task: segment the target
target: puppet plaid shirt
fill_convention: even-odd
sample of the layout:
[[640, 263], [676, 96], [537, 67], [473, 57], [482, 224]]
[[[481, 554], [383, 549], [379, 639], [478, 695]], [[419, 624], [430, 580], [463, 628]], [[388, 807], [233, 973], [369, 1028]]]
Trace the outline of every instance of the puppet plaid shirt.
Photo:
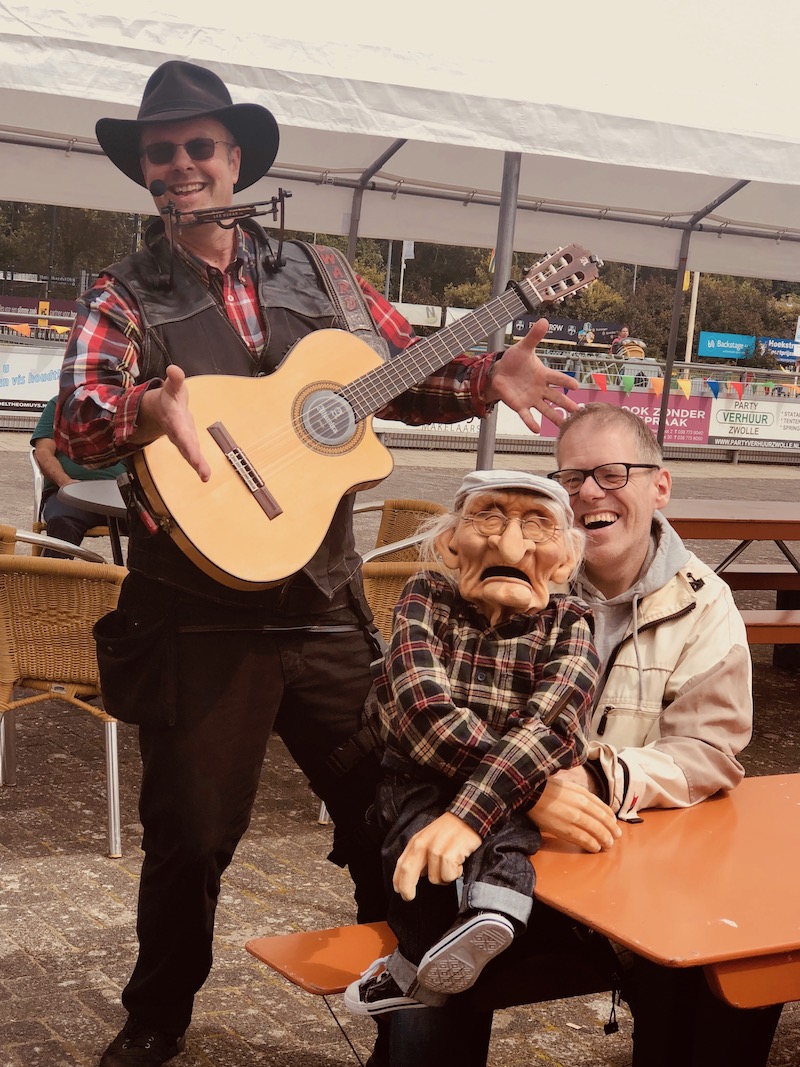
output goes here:
[[[123, 286], [102, 274], [97, 283], [81, 300], [62, 366], [60, 390], [64, 409], [60, 406], [55, 428], [58, 447], [88, 467], [103, 467], [137, 450], [130, 444], [144, 391], [161, 384], [160, 380], [137, 382], [141, 325], [136, 305]], [[417, 426], [432, 422], [454, 422], [486, 414], [488, 407], [483, 398], [494, 354], [478, 357], [462, 354], [446, 366], [375, 414]], [[178, 250], [202, 283], [214, 294], [234, 328], [252, 353], [259, 353], [265, 342], [265, 333], [256, 295], [252, 238], [238, 227], [237, 257], [223, 273], [182, 249]], [[394, 356], [418, 340], [408, 322], [371, 286], [359, 277], [359, 283], [374, 321]]]
[[585, 762], [588, 726], [599, 666], [587, 607], [571, 596], [554, 595], [545, 609], [534, 615], [517, 615], [494, 629], [478, 611], [461, 598], [456, 588], [443, 576], [429, 571], [408, 582], [395, 610], [394, 636], [380, 675], [367, 701], [368, 718], [379, 718], [390, 765], [401, 766], [425, 779], [433, 775], [463, 783], [448, 809], [483, 836], [510, 812], [533, 805], [552, 773]]

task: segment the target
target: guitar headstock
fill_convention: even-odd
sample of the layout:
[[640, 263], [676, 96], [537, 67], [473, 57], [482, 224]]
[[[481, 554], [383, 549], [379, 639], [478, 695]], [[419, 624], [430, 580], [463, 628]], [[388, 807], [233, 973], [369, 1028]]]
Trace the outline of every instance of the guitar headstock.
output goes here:
[[[557, 250], [538, 262], [527, 271], [521, 287], [529, 299], [533, 294], [538, 302], [556, 304], [585, 288], [597, 279], [603, 263], [601, 259], [580, 246], [572, 244]], [[534, 291], [532, 295], [529, 290], [528, 286]]]

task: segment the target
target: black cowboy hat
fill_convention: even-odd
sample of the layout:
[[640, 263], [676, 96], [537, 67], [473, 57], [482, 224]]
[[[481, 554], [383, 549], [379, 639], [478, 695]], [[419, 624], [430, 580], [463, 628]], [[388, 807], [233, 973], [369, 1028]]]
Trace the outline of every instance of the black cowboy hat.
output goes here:
[[125, 174], [140, 185], [145, 185], [141, 164], [140, 136], [142, 128], [147, 125], [178, 122], [206, 116], [215, 118], [227, 128], [241, 149], [240, 177], [234, 188], [234, 193], [245, 189], [260, 179], [270, 168], [278, 151], [279, 135], [277, 123], [270, 111], [258, 104], [233, 104], [229, 91], [218, 75], [208, 69], [180, 60], [170, 60], [158, 67], [148, 79], [136, 121], [102, 117], [96, 124], [96, 136], [107, 157]]

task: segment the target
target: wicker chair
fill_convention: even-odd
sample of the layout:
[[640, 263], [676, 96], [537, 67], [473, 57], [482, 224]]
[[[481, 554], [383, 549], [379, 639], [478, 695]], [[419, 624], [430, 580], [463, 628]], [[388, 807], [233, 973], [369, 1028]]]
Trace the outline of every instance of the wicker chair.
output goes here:
[[377, 557], [386, 562], [415, 561], [419, 558], [415, 547], [419, 539], [416, 535], [421, 525], [433, 516], [446, 512], [447, 508], [435, 502], [419, 499], [388, 499], [381, 502], [357, 504], [354, 510], [357, 515], [378, 511], [381, 516], [374, 549], [364, 554], [365, 561]]
[[44, 533], [31, 531], [19, 530], [12, 526], [0, 524], [0, 556], [15, 554], [19, 544], [31, 545], [31, 555], [40, 555], [44, 548], [56, 549], [69, 557], [102, 564], [106, 562], [103, 556], [95, 552], [62, 540], [50, 537]]
[[[121, 844], [117, 746], [117, 722], [93, 702], [101, 696], [92, 627], [95, 621], [115, 607], [126, 569], [104, 563], [89, 563], [73, 559], [46, 558], [15, 554], [0, 554], [0, 784], [16, 784], [15, 713], [44, 701], [59, 700], [86, 711], [104, 724], [108, 805], [108, 850], [111, 857], [121, 856]], [[8, 527], [0, 527], [8, 544]]]

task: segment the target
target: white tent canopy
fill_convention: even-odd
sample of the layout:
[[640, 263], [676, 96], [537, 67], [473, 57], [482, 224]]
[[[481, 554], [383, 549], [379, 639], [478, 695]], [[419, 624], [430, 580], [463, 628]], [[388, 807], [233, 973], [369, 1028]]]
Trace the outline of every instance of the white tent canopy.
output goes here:
[[59, 4], [0, 3], [0, 199], [147, 213], [153, 209], [148, 194], [120, 175], [98, 150], [93, 125], [100, 116], [134, 117], [148, 76], [164, 59], [181, 57], [210, 66], [226, 80], [235, 101], [255, 101], [273, 110], [281, 129], [281, 147], [272, 173], [237, 199], [268, 200], [281, 185], [293, 193], [286, 210], [288, 227], [385, 239], [402, 238], [495, 247], [504, 160], [517, 153], [521, 162], [512, 247], [533, 253], [577, 240], [606, 260], [800, 281], [800, 142], [794, 88], [799, 9], [795, 0], [775, 0], [759, 12], [741, 0], [576, 2], [560, 11], [534, 4], [503, 12], [408, 1], [390, 15], [356, 0], [228, 7], [181, 0], [131, 0], [126, 14], [111, 14], [67, 0]]

